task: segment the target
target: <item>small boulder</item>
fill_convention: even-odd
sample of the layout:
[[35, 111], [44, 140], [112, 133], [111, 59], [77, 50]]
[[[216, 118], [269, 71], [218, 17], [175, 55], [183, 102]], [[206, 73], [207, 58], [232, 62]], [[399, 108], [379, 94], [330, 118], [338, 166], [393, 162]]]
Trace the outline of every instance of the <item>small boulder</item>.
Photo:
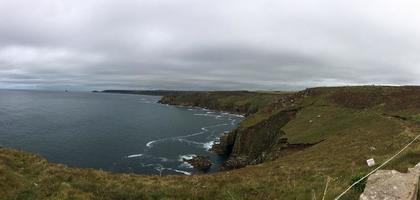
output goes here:
[[185, 159], [184, 157], [183, 161], [188, 163], [192, 165], [194, 168], [205, 171], [209, 170], [212, 164], [208, 156], [202, 156], [198, 155], [200, 156], [195, 156], [191, 159]]

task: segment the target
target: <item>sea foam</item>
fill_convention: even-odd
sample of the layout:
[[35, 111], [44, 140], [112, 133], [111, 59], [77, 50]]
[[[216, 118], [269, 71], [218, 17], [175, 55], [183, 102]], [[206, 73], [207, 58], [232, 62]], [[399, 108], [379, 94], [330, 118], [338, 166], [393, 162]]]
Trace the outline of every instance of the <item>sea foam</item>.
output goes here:
[[185, 175], [191, 175], [191, 173], [189, 172], [184, 171], [175, 169], [173, 171], [184, 174]]
[[204, 143], [203, 146], [208, 152], [212, 147], [215, 142], [213, 141], [209, 141], [211, 142]]
[[150, 148], [153, 146], [152, 144], [160, 140], [152, 140], [154, 141], [150, 141], [145, 145]]
[[189, 154], [185, 155], [179, 155], [179, 159], [178, 160], [182, 162], [184, 162], [184, 159], [190, 160], [191, 159], [195, 156], [197, 155], [194, 154]]
[[135, 154], [127, 156], [127, 158], [129, 158], [140, 157], [144, 155], [142, 154]]

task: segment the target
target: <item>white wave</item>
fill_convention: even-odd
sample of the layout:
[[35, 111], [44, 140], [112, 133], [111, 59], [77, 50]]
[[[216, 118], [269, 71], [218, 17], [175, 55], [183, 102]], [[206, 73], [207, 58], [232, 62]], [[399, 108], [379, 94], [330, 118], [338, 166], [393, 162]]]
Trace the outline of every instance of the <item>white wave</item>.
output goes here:
[[[226, 126], [229, 124], [224, 123], [222, 124], [217, 124], [212, 126], [202, 127], [201, 130], [203, 131], [194, 133], [188, 135], [172, 137], [155, 140], [150, 141], [146, 143], [146, 147], [151, 148], [152, 148], [154, 143], [158, 143], [169, 140], [175, 140], [182, 141], [178, 139], [181, 139], [191, 137], [203, 134], [209, 132], [209, 128], [211, 128], [221, 126]], [[234, 122], [232, 122], [232, 125], [234, 125]], [[200, 144], [204, 144], [202, 143], [197, 143]], [[193, 142], [195, 141], [191, 141], [189, 142]]]
[[208, 114], [212, 114], [216, 112], [207, 111], [209, 112], [205, 112]]
[[205, 133], [205, 131], [200, 131], [202, 132], [199, 132], [187, 135], [181, 136], [180, 136], [165, 138], [157, 140], [150, 141], [146, 143], [146, 147], [151, 148], [153, 147], [153, 144], [158, 143], [169, 140], [178, 140], [184, 138], [186, 138], [198, 135]]
[[176, 172], [181, 173], [185, 175], [191, 175], [191, 173], [186, 171], [175, 169], [169, 168], [165, 168], [165, 170], [168, 170]]
[[203, 145], [203, 143], [198, 142], [184, 139], [180, 138], [182, 139], [176, 139], [180, 142], [183, 142], [193, 144], [199, 145]]
[[186, 142], [186, 143], [199, 145], [201, 146], [208, 151], [212, 148], [213, 144], [215, 144], [215, 141], [204, 142], [203, 144], [203, 142], [199, 142], [183, 139], [178, 139], [178, 141], [182, 142]]
[[174, 139], [183, 138], [191, 137], [194, 136], [202, 134], [206, 132], [209, 132], [209, 128], [212, 128], [222, 126], [226, 126], [230, 124], [224, 123], [222, 124], [217, 124], [212, 126], [202, 127], [201, 130], [203, 131], [195, 133], [189, 135], [174, 137]]
[[232, 116], [240, 118], [244, 118], [246, 116], [239, 114], [234, 114], [226, 112], [222, 112], [221, 114], [224, 115]]
[[185, 138], [194, 136], [199, 135], [205, 133], [205, 131], [200, 131], [202, 132], [199, 132], [187, 135], [183, 136], [180, 136], [176, 137], [176, 139], [181, 138]]
[[207, 151], [211, 149], [214, 143], [214, 141], [209, 141], [211, 142], [204, 143], [203, 146]]
[[154, 145], [152, 144], [156, 142], [160, 140], [152, 140], [154, 141], [150, 141], [145, 145], [150, 148]]
[[194, 167], [192, 165], [186, 162], [181, 163], [178, 167], [180, 168], [191, 169]]
[[203, 114], [197, 113], [192, 115], [199, 116], [209, 116], [209, 114]]
[[192, 108], [188, 109], [189, 111], [193, 111], [195, 109], [190, 109]]
[[184, 162], [184, 159], [189, 160], [193, 158], [193, 157], [197, 155], [194, 154], [189, 154], [185, 155], [179, 155], [179, 159], [178, 160], [182, 162]]
[[178, 170], [177, 169], [173, 169], [173, 171], [184, 174], [185, 175], [191, 175], [191, 173], [186, 171]]
[[129, 158], [140, 157], [144, 155], [142, 154], [135, 154], [127, 156], [127, 158]]

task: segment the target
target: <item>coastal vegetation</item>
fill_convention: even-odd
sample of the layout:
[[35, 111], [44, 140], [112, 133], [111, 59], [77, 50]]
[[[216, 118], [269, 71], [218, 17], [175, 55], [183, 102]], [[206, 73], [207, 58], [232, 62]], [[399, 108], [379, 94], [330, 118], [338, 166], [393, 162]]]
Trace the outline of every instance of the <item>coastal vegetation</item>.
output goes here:
[[[357, 178], [373, 169], [366, 165], [366, 159], [374, 158], [377, 163], [381, 163], [394, 154], [420, 133], [420, 87], [409, 86], [399, 87], [377, 86], [357, 86], [353, 87], [329, 87], [311, 88], [297, 92], [256, 92], [240, 91], [218, 92], [179, 92], [165, 93], [160, 102], [175, 105], [204, 107], [215, 110], [244, 114], [246, 118], [236, 129], [222, 136], [213, 149], [217, 153], [228, 157], [221, 172], [188, 176], [150, 176], [134, 174], [121, 174], [92, 169], [71, 168], [60, 164], [51, 163], [37, 155], [7, 148], [0, 148], [0, 198], [5, 199], [313, 199], [333, 199], [344, 190]], [[402, 171], [420, 162], [420, 141], [415, 141], [413, 145], [385, 167]], [[345, 195], [342, 199], [357, 199], [364, 187], [359, 186]]]

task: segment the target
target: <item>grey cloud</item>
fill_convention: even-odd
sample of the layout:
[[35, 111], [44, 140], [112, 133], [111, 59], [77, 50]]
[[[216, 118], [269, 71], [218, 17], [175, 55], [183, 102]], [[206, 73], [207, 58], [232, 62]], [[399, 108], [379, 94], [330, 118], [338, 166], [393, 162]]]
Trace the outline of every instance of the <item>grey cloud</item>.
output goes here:
[[386, 1], [380, 0], [339, 2], [330, 0], [312, 1], [239, 0], [229, 1], [196, 1], [176, 0], [136, 1], [96, 0], [86, 2], [81, 0], [66, 1], [41, 0], [36, 2], [28, 0], [5, 0], [0, 5], [0, 88], [74, 89], [79, 90], [106, 89], [187, 89], [202, 90], [265, 89], [286, 90], [325, 85], [379, 84], [419, 84], [420, 58], [417, 53], [420, 49], [420, 27], [416, 24], [420, 19], [420, 15], [415, 8], [419, 7], [420, 3], [413, 1]]

